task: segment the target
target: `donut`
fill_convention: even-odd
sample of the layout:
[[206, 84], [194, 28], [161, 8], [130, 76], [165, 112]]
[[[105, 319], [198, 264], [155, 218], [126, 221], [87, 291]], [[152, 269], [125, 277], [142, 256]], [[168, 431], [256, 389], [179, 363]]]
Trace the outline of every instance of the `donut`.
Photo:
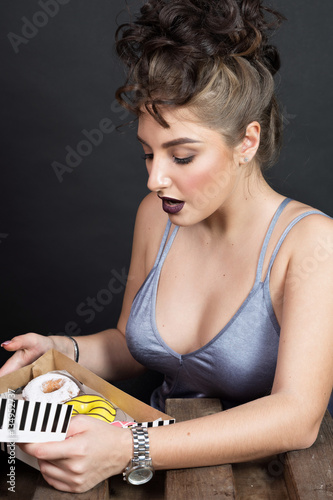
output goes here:
[[104, 398], [93, 394], [85, 394], [66, 401], [65, 404], [73, 405], [73, 409], [72, 416], [80, 414], [84, 414], [102, 420], [102, 421], [110, 423], [114, 421], [116, 416], [116, 409], [111, 403], [111, 402]]
[[75, 381], [65, 375], [59, 374], [60, 373], [49, 372], [32, 379], [25, 387], [22, 392], [23, 399], [48, 402], [53, 403], [63, 403], [69, 399], [78, 395], [80, 391], [79, 387], [75, 382]]

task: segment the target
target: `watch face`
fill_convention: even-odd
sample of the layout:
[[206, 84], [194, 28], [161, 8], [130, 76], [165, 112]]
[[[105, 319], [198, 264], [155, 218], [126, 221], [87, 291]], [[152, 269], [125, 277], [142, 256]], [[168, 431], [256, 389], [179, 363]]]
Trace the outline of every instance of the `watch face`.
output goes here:
[[146, 467], [139, 467], [129, 472], [128, 479], [128, 480], [131, 484], [135, 485], [139, 485], [144, 484], [149, 481], [152, 477], [153, 476], [153, 472], [150, 468]]

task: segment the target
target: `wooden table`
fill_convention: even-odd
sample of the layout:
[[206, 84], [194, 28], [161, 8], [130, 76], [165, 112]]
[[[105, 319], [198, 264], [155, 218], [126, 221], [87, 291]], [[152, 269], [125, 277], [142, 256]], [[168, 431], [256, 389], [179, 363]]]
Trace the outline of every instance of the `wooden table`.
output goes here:
[[[283, 455], [266, 458], [258, 461], [239, 464], [169, 471], [158, 471], [151, 482], [143, 486], [133, 487], [124, 482], [121, 476], [113, 477], [84, 494], [70, 494], [56, 491], [48, 485], [38, 471], [21, 462], [16, 461], [16, 493], [8, 492], [7, 476], [9, 467], [5, 453], [0, 452], [0, 499], [25, 500], [185, 500], [235, 499], [240, 500], [313, 500], [333, 499], [333, 420], [327, 411], [316, 442], [310, 449], [290, 452]], [[195, 400], [169, 400], [166, 412], [180, 421], [187, 420], [221, 411], [219, 399], [197, 399]]]

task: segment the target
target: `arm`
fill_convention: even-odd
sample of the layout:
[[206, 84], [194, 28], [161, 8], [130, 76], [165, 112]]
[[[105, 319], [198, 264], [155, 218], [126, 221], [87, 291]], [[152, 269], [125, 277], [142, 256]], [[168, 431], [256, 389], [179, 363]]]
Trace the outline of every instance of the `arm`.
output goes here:
[[[156, 468], [171, 468], [201, 466], [245, 461], [289, 450], [310, 447], [315, 440], [332, 390], [333, 374], [333, 315], [332, 311], [333, 293], [333, 222], [320, 216], [306, 219], [297, 225], [286, 239], [284, 253], [289, 256], [285, 263], [286, 275], [283, 298], [283, 309], [281, 321], [281, 335], [275, 379], [271, 395], [218, 414], [164, 428], [150, 429], [151, 453]], [[308, 268], [313, 270], [303, 275], [302, 279], [296, 281], [294, 276], [300, 276], [299, 268]]]
[[[99, 376], [107, 380], [117, 380], [135, 377], [145, 371], [145, 368], [134, 359], [127, 348], [125, 333], [117, 328], [103, 331], [91, 335], [75, 337], [79, 347], [79, 363]], [[55, 349], [65, 353], [71, 358], [73, 358], [73, 345], [71, 339], [56, 336], [52, 337], [55, 345]], [[67, 352], [63, 352], [66, 346]]]
[[[131, 357], [126, 345], [125, 335], [117, 329], [111, 329], [92, 335], [75, 338], [79, 346], [79, 363], [102, 377], [110, 379], [113, 375], [115, 380], [118, 378], [134, 375], [145, 369]], [[55, 349], [72, 359], [74, 350], [72, 341], [67, 336], [44, 336], [34, 333], [30, 333], [15, 337], [9, 342], [1, 345], [9, 351], [15, 351], [15, 354], [0, 368], [0, 376], [3, 376], [28, 364], [33, 362], [50, 349]], [[113, 353], [115, 360], [111, 359]]]

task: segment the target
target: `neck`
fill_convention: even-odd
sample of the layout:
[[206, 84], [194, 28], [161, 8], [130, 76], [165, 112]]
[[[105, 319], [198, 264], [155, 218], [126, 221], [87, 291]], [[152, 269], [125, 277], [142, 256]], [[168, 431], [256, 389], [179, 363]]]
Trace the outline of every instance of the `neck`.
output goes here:
[[228, 239], [233, 240], [243, 233], [247, 233], [254, 230], [258, 223], [265, 223], [268, 216], [274, 212], [281, 201], [283, 197], [272, 189], [264, 179], [261, 173], [254, 172], [245, 180], [248, 182], [240, 182], [233, 191], [220, 208], [209, 217], [200, 223], [204, 235], [206, 239], [214, 239], [221, 236]]

